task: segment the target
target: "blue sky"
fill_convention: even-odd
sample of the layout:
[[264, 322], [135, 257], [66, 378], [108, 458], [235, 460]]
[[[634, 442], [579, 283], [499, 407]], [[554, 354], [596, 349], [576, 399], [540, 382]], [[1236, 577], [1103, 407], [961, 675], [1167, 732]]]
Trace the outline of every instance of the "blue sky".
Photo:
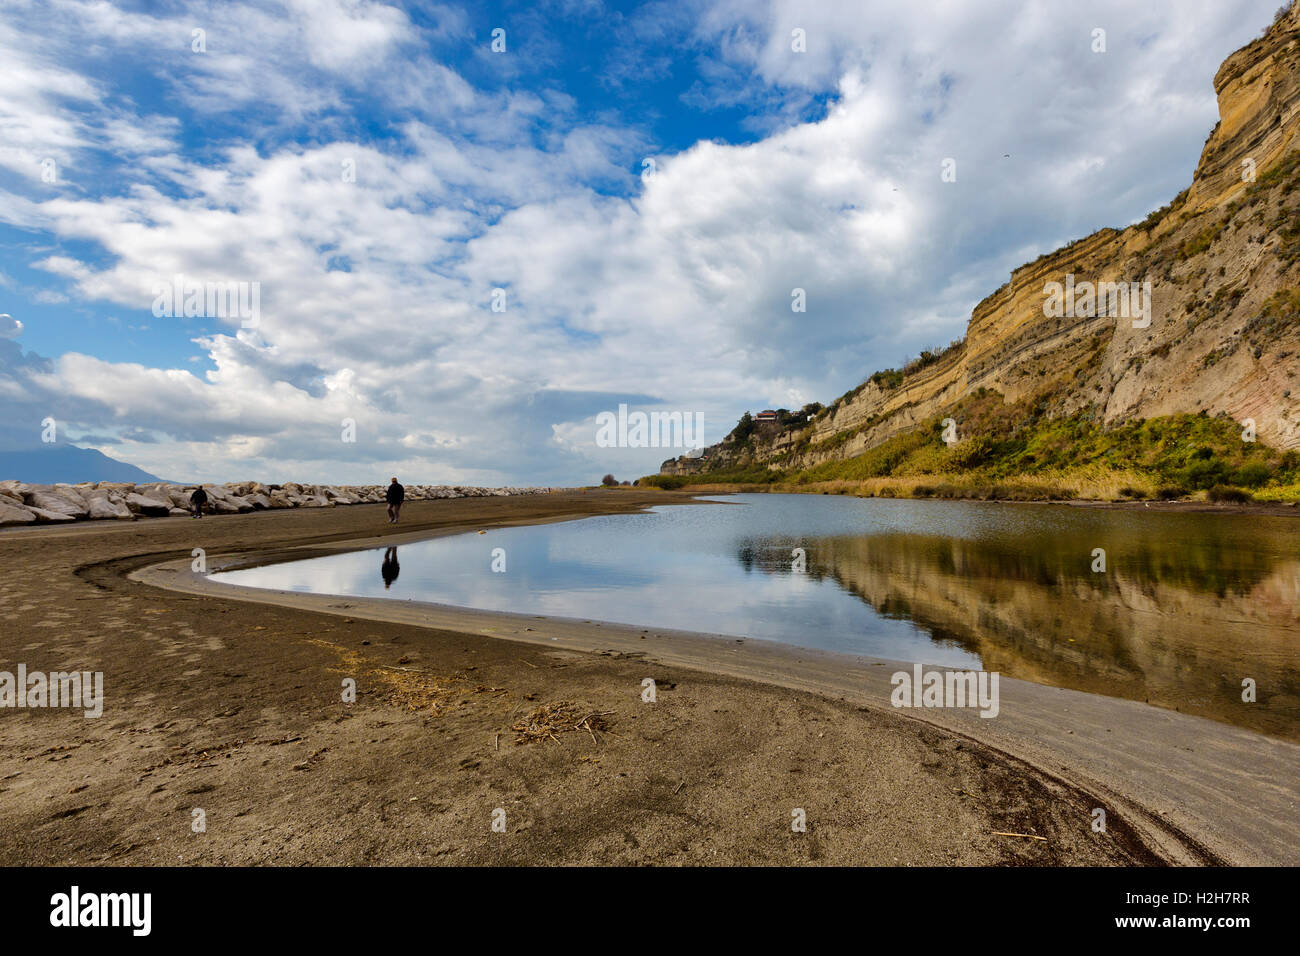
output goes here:
[[[424, 483], [573, 483], [649, 473], [669, 451], [597, 447], [595, 416], [618, 406], [704, 414], [708, 441], [720, 440], [743, 410], [830, 400], [879, 368], [963, 334], [970, 309], [1022, 262], [1098, 227], [1135, 221], [1185, 187], [1217, 114], [1211, 80], [1221, 60], [1268, 25], [1277, 0], [1052, 3], [1003, 0], [868, 3], [767, 0], [409, 4], [332, 0], [272, 3], [106, 3], [14, 0], [0, 9], [0, 315], [0, 441], [30, 444], [49, 415], [69, 438], [170, 478], [373, 482], [395, 472]], [[256, 329], [228, 317], [154, 315], [155, 290], [179, 274], [192, 282], [258, 285], [262, 310]], [[806, 290], [808, 313], [790, 312], [791, 289]], [[957, 183], [940, 182], [943, 159], [957, 159]], [[356, 442], [341, 441], [342, 420], [356, 421]], [[1092, 50], [1095, 29], [1106, 30], [1106, 52]]]

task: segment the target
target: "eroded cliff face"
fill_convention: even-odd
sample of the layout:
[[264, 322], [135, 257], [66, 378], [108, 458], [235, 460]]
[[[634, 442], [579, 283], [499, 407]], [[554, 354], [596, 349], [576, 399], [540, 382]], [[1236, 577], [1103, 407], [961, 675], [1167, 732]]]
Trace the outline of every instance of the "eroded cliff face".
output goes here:
[[[777, 460], [785, 467], [800, 468], [854, 456], [889, 438], [931, 420], [980, 388], [1001, 392], [1007, 401], [1040, 401], [1051, 415], [1090, 409], [1106, 424], [1178, 413], [1225, 413], [1237, 420], [1254, 419], [1260, 441], [1282, 448], [1300, 448], [1300, 188], [1300, 31], [1300, 4], [1295, 3], [1262, 37], [1227, 58], [1214, 78], [1221, 120], [1208, 139], [1190, 188], [1143, 223], [1122, 230], [1104, 229], [1015, 270], [1010, 281], [974, 307], [963, 344], [895, 385], [868, 383], [846, 400], [832, 405], [805, 428], [764, 435], [743, 446], [726, 442], [709, 449], [704, 458], [665, 461], [664, 474], [687, 474]], [[1066, 284], [1120, 284], [1136, 298], [1088, 303], [1082, 296], [1053, 310], [1050, 283]]]

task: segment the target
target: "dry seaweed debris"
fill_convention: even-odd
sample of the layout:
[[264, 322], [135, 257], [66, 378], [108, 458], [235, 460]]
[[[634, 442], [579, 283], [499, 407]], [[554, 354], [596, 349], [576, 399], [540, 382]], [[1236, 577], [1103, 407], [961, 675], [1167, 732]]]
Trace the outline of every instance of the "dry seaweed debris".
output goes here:
[[333, 651], [340, 659], [341, 667], [331, 668], [334, 672], [356, 677], [364, 675], [368, 688], [373, 688], [380, 698], [399, 708], [419, 712], [427, 711], [437, 717], [452, 702], [462, 682], [460, 678], [433, 675], [423, 669], [381, 664], [357, 651], [336, 643], [319, 639], [309, 639], [308, 643]]
[[515, 722], [511, 728], [516, 733], [515, 744], [525, 744], [547, 739], [559, 740], [558, 734], [583, 729], [590, 735], [595, 743], [599, 743], [597, 731], [608, 731], [608, 722], [604, 719], [615, 712], [586, 711], [571, 701], [560, 701], [544, 705], [531, 712], [528, 716]]

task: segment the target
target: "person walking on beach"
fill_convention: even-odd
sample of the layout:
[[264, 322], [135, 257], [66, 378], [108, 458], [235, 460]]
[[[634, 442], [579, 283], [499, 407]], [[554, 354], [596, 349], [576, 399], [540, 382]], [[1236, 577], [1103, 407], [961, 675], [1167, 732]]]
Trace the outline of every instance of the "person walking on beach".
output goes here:
[[388, 510], [389, 523], [397, 523], [404, 498], [404, 487], [398, 483], [397, 477], [393, 477], [386, 493], [386, 499], [388, 503]]
[[202, 517], [204, 504], [208, 502], [208, 495], [201, 484], [192, 494], [190, 498], [190, 503], [193, 510], [192, 518], [198, 518]]

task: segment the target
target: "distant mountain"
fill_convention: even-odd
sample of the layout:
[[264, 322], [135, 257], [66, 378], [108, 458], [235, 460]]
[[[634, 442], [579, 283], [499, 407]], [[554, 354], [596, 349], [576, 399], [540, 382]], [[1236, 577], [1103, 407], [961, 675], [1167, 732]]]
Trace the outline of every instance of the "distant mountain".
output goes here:
[[54, 444], [17, 450], [0, 450], [0, 479], [16, 479], [33, 484], [73, 483], [97, 481], [154, 482], [165, 481], [135, 466], [109, 457], [96, 450], [63, 444]]

